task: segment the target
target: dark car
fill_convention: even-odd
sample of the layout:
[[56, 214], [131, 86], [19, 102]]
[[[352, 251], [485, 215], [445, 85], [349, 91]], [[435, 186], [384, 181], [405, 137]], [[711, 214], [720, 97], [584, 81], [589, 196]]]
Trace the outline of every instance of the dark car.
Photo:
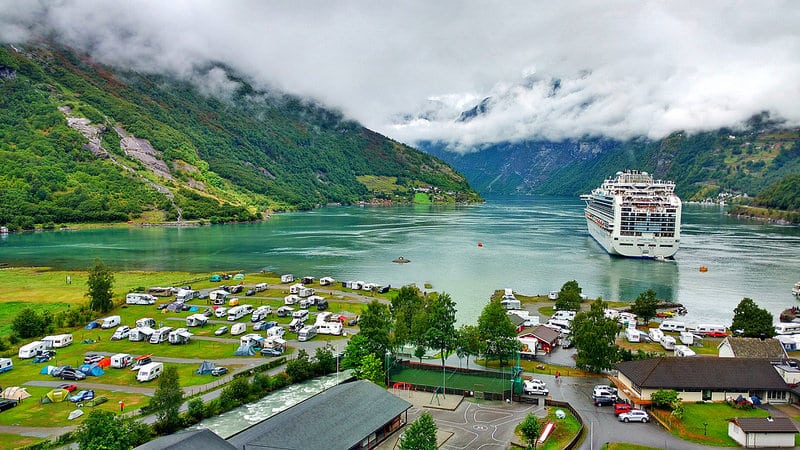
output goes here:
[[230, 292], [232, 294], [236, 294], [242, 292], [243, 288], [243, 286], [241, 285], [235, 285], [231, 287]]
[[278, 325], [279, 324], [275, 321], [267, 321], [269, 322], [265, 322], [263, 327], [262, 330], [268, 330], [273, 327]]
[[89, 330], [101, 327], [100, 326], [100, 324], [98, 322], [94, 321], [89, 323], [83, 328]]
[[328, 301], [325, 299], [320, 299], [322, 300], [318, 300], [316, 306], [318, 311], [323, 311], [327, 309], [328, 307]]
[[256, 293], [254, 289], [250, 289], [246, 291], [245, 295], [248, 296], [252, 296]]
[[157, 310], [162, 310], [168, 307], [170, 305], [167, 303], [163, 303], [156, 306]]
[[181, 310], [184, 311], [189, 311], [191, 308], [191, 306], [185, 303], [181, 305]]
[[615, 404], [617, 400], [615, 397], [609, 396], [597, 396], [595, 397], [594, 398], [594, 405], [597, 406], [610, 406]]
[[228, 373], [228, 369], [225, 367], [214, 367], [216, 368], [212, 369], [211, 374], [213, 376], [220, 376], [224, 375]]
[[203, 313], [206, 317], [210, 317], [213, 315], [214, 311], [212, 308], [206, 308], [203, 312]]
[[260, 352], [262, 356], [267, 356], [274, 357], [281, 356], [282, 352], [278, 350], [271, 348], [262, 348]]
[[4, 411], [17, 406], [18, 405], [18, 401], [17, 400], [9, 399], [0, 399], [0, 411]]
[[73, 368], [68, 369], [61, 370], [60, 376], [62, 380], [69, 380], [76, 381], [85, 380], [86, 376], [83, 372]]

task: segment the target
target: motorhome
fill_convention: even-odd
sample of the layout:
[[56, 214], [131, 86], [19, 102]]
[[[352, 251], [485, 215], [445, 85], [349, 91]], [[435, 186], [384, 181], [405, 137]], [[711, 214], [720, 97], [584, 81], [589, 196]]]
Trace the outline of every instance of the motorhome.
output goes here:
[[163, 370], [163, 363], [159, 362], [152, 362], [143, 366], [138, 370], [137, 377], [137, 381], [141, 382], [145, 382], [153, 380], [157, 378], [162, 374]]
[[305, 286], [301, 285], [303, 284], [297, 283], [290, 286], [289, 287], [289, 293], [292, 294], [299, 294], [300, 289], [301, 289]]
[[233, 325], [232, 324], [230, 333], [235, 336], [236, 335], [243, 334], [246, 330], [246, 324], [244, 323], [237, 323]]
[[657, 328], [650, 328], [648, 334], [652, 342], [660, 342], [662, 337], [664, 336], [664, 332]]
[[548, 297], [551, 300], [557, 300], [559, 297], [560, 291], [559, 291], [554, 290], [549, 292]]
[[698, 324], [694, 331], [698, 334], [703, 335], [712, 335], [716, 337], [723, 337], [727, 334], [725, 326], [720, 324]]
[[299, 319], [304, 322], [308, 319], [309, 315], [308, 311], [306, 310], [297, 310], [299, 311], [294, 311], [291, 316], [295, 319]]
[[635, 328], [637, 320], [637, 316], [634, 314], [626, 312], [620, 312], [617, 318], [618, 323], [622, 324], [623, 326], [631, 328]]
[[252, 347], [263, 348], [263, 343], [265, 339], [264, 337], [258, 334], [254, 333], [250, 333], [244, 335], [240, 337], [240, 345], [249, 345]]
[[299, 330], [298, 335], [298, 342], [302, 342], [310, 340], [317, 335], [317, 327], [313, 325], [305, 326]]
[[41, 339], [45, 344], [48, 349], [55, 348], [62, 348], [72, 344], [73, 340], [72, 334], [59, 334], [61, 335], [47, 336]]
[[298, 290], [297, 294], [299, 297], [304, 298], [310, 297], [316, 293], [316, 290], [312, 288], [306, 287], [302, 287]]
[[641, 338], [641, 334], [638, 329], [632, 328], [626, 328], [625, 332], [626, 338], [628, 342], [640, 342]]
[[244, 304], [240, 306], [243, 308], [245, 315], [250, 314], [254, 312], [254, 308], [252, 305], [248, 304]]
[[314, 305], [316, 301], [312, 300], [309, 296], [309, 298], [305, 298], [301, 300], [300, 299], [299, 306], [302, 309], [307, 309]]
[[295, 309], [289, 306], [282, 306], [277, 309], [276, 314], [279, 317], [286, 317], [291, 316]]
[[208, 321], [208, 317], [203, 314], [194, 314], [186, 317], [186, 327], [195, 327], [199, 326], [201, 327], [206, 325]]
[[129, 326], [125, 325], [120, 325], [115, 331], [111, 338], [111, 340], [120, 340], [129, 338], [130, 332], [131, 330]]
[[133, 361], [130, 367], [130, 370], [137, 371], [141, 368], [152, 362], [152, 354], [145, 355], [141, 355], [133, 359]]
[[298, 331], [304, 326], [304, 322], [300, 319], [299, 318], [295, 318], [291, 320], [291, 321], [288, 325], [288, 327], [289, 331], [293, 332], [297, 332]]
[[659, 329], [663, 331], [670, 331], [677, 332], [686, 331], [686, 327], [684, 322], [669, 320], [665, 320], [659, 325]]
[[148, 326], [143, 327], [136, 327], [130, 330], [130, 333], [128, 337], [129, 341], [136, 342], [149, 341], [152, 336], [155, 332], [155, 330]]
[[775, 324], [774, 327], [776, 334], [783, 335], [796, 334], [800, 333], [800, 323], [790, 322], [792, 323], [788, 323], [780, 322], [782, 323]]
[[281, 276], [281, 283], [285, 284], [286, 283], [290, 283], [294, 281], [294, 276], [291, 274], [285, 274]]
[[109, 316], [105, 318], [101, 319], [101, 328], [103, 329], [107, 329], [119, 326], [120, 324], [121, 319], [119, 315], [115, 315], [113, 316]]
[[133, 359], [130, 354], [123, 353], [119, 353], [111, 356], [110, 361], [110, 366], [113, 368], [123, 368], [127, 367], [132, 363]]
[[242, 306], [235, 306], [235, 307], [228, 309], [228, 313], [227, 318], [228, 321], [236, 321], [240, 319], [245, 316], [246, 312], [245, 308]]
[[555, 329], [560, 332], [566, 333], [570, 333], [570, 322], [565, 320], [554, 319], [550, 318], [545, 324], [547, 326], [551, 328]]
[[268, 287], [267, 283], [259, 283], [254, 286], [254, 290], [257, 292], [259, 292], [266, 291]]
[[130, 293], [126, 295], [126, 304], [133, 305], [152, 305], [156, 303], [157, 298], [152, 295], [144, 293]]
[[557, 310], [551, 317], [551, 319], [571, 321], [575, 319], [576, 311], [564, 310]]
[[173, 345], [187, 344], [189, 341], [192, 334], [185, 328], [179, 328], [172, 331], [168, 334], [168, 342]]
[[521, 308], [521, 302], [518, 300], [514, 298], [503, 298], [500, 302], [503, 307], [508, 310], [516, 310]]
[[694, 342], [694, 334], [688, 331], [681, 331], [680, 334], [679, 339], [683, 345], [692, 345]]
[[282, 326], [273, 326], [267, 330], [267, 337], [283, 337], [285, 334], [285, 328]]
[[135, 322], [135, 326], [141, 328], [148, 327], [152, 328], [156, 326], [156, 321], [152, 318], [146, 318], [148, 317], [139, 319]]
[[37, 353], [45, 351], [46, 349], [44, 342], [38, 340], [21, 346], [18, 353], [18, 357], [21, 359], [34, 358], [37, 354]]
[[251, 321], [256, 322], [263, 320], [273, 312], [271, 306], [259, 306], [254, 312], [253, 310]]
[[662, 346], [665, 350], [674, 350], [676, 342], [673, 336], [665, 335], [660, 339], [660, 342]]
[[696, 356], [696, 353], [686, 345], [675, 345], [674, 348], [674, 356], [679, 357], [687, 357]]
[[0, 358], [0, 373], [3, 373], [9, 371], [13, 368], [13, 362], [11, 358]]
[[168, 326], [164, 326], [154, 331], [150, 338], [149, 342], [152, 344], [159, 344], [168, 340], [169, 334], [174, 328]]
[[183, 303], [188, 302], [194, 299], [199, 297], [199, 291], [194, 290], [180, 289], [176, 295], [176, 301]]
[[343, 328], [341, 323], [337, 321], [335, 322], [330, 322], [324, 321], [322, 322], [316, 322], [315, 324], [317, 328], [317, 333], [322, 334], [337, 335], [341, 335]]
[[218, 305], [226, 304], [225, 303], [230, 295], [231, 294], [227, 291], [219, 289], [220, 290], [214, 290], [209, 293], [209, 298], [213, 304]]
[[329, 286], [336, 282], [335, 281], [332, 277], [323, 277], [319, 279], [319, 284], [322, 286]]

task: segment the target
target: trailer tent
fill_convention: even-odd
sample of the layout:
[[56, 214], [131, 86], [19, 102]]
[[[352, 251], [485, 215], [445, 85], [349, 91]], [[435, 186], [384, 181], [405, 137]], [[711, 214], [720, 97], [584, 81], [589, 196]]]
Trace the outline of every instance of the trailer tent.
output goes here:
[[203, 361], [200, 366], [196, 371], [196, 374], [201, 375], [206, 375], [211, 374], [211, 373], [214, 368], [215, 367], [213, 362], [207, 361]]

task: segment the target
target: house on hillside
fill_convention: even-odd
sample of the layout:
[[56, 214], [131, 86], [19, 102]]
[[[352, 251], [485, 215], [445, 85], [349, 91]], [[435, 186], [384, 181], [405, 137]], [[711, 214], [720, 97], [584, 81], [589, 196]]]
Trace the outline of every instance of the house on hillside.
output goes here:
[[676, 390], [684, 402], [709, 401], [721, 402], [731, 398], [756, 396], [764, 403], [788, 403], [792, 396], [790, 388], [770, 361], [762, 358], [725, 358], [703, 357], [689, 358], [669, 357], [620, 362], [616, 366], [618, 374], [612, 379], [620, 390], [620, 396], [626, 397], [635, 404], [649, 404], [653, 393], [662, 389]]
[[736, 337], [728, 336], [718, 346], [718, 354], [720, 358], [764, 358], [774, 360], [782, 360], [788, 357], [786, 351], [779, 340], [771, 338], [762, 339], [758, 338]]
[[738, 443], [746, 448], [783, 447], [794, 447], [795, 441], [795, 435], [798, 431], [794, 422], [790, 417], [776, 417], [754, 418], [735, 418], [729, 420], [728, 435]]

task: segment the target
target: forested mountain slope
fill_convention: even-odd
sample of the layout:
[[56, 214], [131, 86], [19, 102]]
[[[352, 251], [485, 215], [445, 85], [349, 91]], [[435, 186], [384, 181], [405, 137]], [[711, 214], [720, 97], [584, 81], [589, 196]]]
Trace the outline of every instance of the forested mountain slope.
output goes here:
[[463, 177], [440, 160], [371, 131], [314, 102], [278, 93], [258, 90], [223, 66], [215, 65], [198, 70], [191, 82], [162, 75], [116, 71], [66, 49], [43, 44], [33, 47], [0, 47], [0, 192], [0, 224], [13, 229], [65, 223], [140, 220], [154, 221], [204, 219], [213, 221], [258, 219], [264, 211], [309, 208], [322, 204], [380, 200], [407, 201], [413, 197], [415, 187], [440, 187], [444, 200], [472, 201], [479, 199]]

